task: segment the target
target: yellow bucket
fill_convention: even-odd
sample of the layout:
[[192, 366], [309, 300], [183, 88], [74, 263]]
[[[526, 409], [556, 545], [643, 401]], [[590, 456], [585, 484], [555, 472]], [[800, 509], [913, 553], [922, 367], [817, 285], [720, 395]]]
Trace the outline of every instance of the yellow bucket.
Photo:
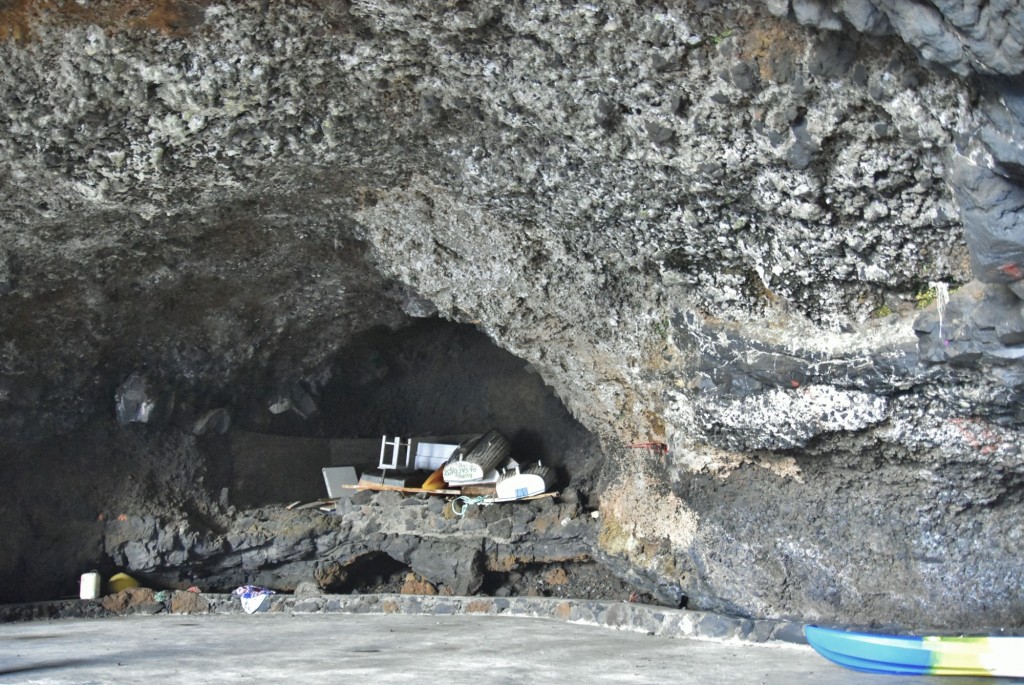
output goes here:
[[108, 594], [114, 594], [126, 589], [134, 587], [139, 587], [140, 583], [129, 575], [122, 573], [117, 573], [108, 580], [107, 587]]

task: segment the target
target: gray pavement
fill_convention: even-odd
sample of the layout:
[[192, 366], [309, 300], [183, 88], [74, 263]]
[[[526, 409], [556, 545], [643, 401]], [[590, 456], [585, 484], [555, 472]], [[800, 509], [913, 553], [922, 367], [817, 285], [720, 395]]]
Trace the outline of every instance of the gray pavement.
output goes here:
[[[0, 683], [86, 684], [91, 683], [170, 683], [300, 682], [307, 683], [498, 683], [506, 685], [547, 682], [582, 683], [814, 683], [822, 685], [935, 685], [935, 678], [877, 676], [846, 671], [821, 659], [809, 647], [775, 642], [766, 644], [659, 637], [559, 621], [507, 616], [348, 615], [342, 614], [296, 615], [280, 613], [251, 615], [145, 616], [99, 619], [74, 619], [0, 625]], [[1012, 682], [988, 678], [942, 678], [941, 685]]]

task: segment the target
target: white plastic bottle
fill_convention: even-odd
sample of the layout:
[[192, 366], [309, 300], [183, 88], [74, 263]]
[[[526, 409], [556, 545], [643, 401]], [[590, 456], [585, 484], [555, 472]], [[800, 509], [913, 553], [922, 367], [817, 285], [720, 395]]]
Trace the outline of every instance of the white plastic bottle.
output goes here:
[[80, 599], [98, 599], [100, 591], [101, 579], [99, 572], [88, 572], [81, 575], [80, 582]]

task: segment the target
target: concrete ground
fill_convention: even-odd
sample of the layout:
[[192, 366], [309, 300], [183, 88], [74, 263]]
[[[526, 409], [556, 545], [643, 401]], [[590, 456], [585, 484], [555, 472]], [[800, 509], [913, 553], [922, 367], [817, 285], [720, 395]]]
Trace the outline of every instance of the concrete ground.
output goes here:
[[[110, 683], [230, 683], [237, 682], [364, 683], [536, 683], [729, 683], [847, 685], [918, 685], [936, 682], [934, 678], [876, 676], [848, 671], [828, 663], [806, 646], [776, 643], [762, 644], [667, 638], [550, 620], [502, 616], [467, 616], [234, 614], [193, 616], [141, 616], [101, 619], [73, 619], [0, 625], [0, 682], [61, 684]], [[992, 678], [943, 678], [942, 685], [1001, 682]]]

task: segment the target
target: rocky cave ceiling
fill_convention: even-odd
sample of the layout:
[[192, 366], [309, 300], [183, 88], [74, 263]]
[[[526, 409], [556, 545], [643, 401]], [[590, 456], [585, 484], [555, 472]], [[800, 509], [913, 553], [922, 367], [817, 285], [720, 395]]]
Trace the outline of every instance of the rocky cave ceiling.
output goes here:
[[[204, 577], [218, 582], [324, 580], [367, 555], [383, 554], [462, 592], [476, 591], [501, 564], [591, 560], [661, 600], [751, 616], [965, 628], [1024, 625], [1024, 574], [1016, 558], [1021, 540], [1024, 250], [1024, 9], [1018, 1], [811, 0], [619, 2], [389, 2], [382, 0], [275, 2], [0, 1], [0, 446], [10, 467], [0, 521], [8, 531], [0, 575], [12, 587], [37, 564], [47, 569], [12, 600], [56, 596], [89, 564], [114, 564], [167, 583]], [[520, 407], [565, 404], [549, 443], [574, 455], [561, 521], [580, 516], [561, 537], [535, 521], [443, 536], [374, 508], [333, 523], [265, 510], [238, 510], [214, 488], [234, 429], [326, 437], [323, 419], [268, 414], [283, 396], [337, 409], [361, 405], [353, 377], [370, 373], [385, 330], [427, 349], [416, 363], [456, 373], [455, 394], [506, 362], [519, 369]], [[114, 394], [134, 374], [165, 406], [161, 421], [123, 426], [115, 421]], [[226, 437], [194, 434], [212, 409], [230, 416]], [[667, 453], [627, 449], [636, 442], [666, 443]], [[457, 560], [438, 571], [438, 555]]]

